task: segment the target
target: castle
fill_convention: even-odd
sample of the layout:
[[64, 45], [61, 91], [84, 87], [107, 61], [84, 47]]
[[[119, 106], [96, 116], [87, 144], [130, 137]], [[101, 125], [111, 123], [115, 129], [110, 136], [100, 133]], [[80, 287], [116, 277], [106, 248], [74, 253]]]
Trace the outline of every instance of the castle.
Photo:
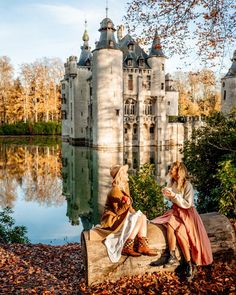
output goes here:
[[234, 108], [236, 108], [236, 49], [233, 54], [232, 60], [232, 64], [226, 75], [222, 78], [221, 93], [221, 97], [222, 111], [224, 114], [228, 114]]
[[165, 67], [166, 57], [163, 52], [158, 34], [155, 34], [149, 54], [144, 51], [136, 41], [128, 34], [124, 37], [124, 26], [119, 26], [117, 30], [117, 41], [116, 41], [114, 24], [110, 18], [105, 17], [100, 24], [100, 39], [92, 53], [89, 44], [89, 38], [86, 28], [83, 37], [83, 43], [79, 59], [75, 56], [70, 56], [65, 64], [65, 75], [62, 81], [62, 131], [63, 139], [68, 141], [75, 145], [85, 145], [100, 149], [121, 149], [134, 146], [157, 146], [161, 149], [183, 144], [184, 136], [188, 131], [183, 123], [173, 122], [173, 117], [178, 116], [178, 93], [175, 89], [174, 82], [169, 74], [166, 74]]

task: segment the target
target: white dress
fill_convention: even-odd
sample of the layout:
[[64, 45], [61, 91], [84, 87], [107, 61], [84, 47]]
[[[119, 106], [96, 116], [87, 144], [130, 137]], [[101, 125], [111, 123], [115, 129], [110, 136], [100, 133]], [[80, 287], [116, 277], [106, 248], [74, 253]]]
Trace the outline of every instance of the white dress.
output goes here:
[[136, 224], [139, 217], [142, 216], [142, 213], [139, 209], [137, 212], [131, 213], [129, 211], [122, 227], [118, 232], [109, 234], [106, 238], [104, 242], [105, 245], [107, 249], [108, 255], [111, 261], [114, 262], [118, 262], [121, 256], [121, 253], [124, 245], [134, 228]]

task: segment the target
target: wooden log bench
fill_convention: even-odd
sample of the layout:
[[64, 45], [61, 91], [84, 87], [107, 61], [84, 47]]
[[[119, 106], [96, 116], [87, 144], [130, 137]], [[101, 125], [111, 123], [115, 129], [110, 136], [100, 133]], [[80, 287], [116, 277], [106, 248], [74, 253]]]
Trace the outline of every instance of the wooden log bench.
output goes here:
[[[156, 257], [141, 256], [137, 258], [133, 257], [121, 256], [120, 260], [116, 263], [111, 262], [107, 254], [106, 248], [102, 241], [104, 240], [96, 228], [81, 233], [81, 244], [86, 276], [86, 281], [88, 285], [100, 283], [108, 279], [112, 281], [116, 280], [125, 275], [134, 275], [143, 274], [146, 272], [150, 272], [163, 271], [163, 267], [155, 267], [149, 266], [150, 262], [166, 255], [167, 251], [167, 245], [166, 230], [163, 225], [148, 224], [148, 238], [150, 247], [159, 250]], [[204, 224], [210, 240], [214, 258], [218, 255], [235, 255], [236, 249], [235, 230], [226, 216], [214, 212], [200, 215]], [[179, 249], [177, 249], [177, 255], [181, 255]], [[169, 271], [175, 271], [172, 267]]]

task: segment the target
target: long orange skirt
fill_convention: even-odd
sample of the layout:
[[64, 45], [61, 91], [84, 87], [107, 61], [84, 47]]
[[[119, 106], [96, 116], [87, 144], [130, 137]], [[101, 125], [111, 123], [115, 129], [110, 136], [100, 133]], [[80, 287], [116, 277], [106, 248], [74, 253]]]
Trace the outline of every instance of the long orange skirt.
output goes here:
[[151, 222], [157, 224], [164, 224], [168, 223], [174, 229], [177, 240], [181, 249], [182, 244], [187, 243], [190, 249], [191, 257], [193, 262], [198, 265], [207, 265], [212, 263], [213, 259], [212, 254], [211, 245], [204, 226], [202, 221], [198, 213], [195, 208], [183, 209], [174, 204], [171, 210], [169, 210], [163, 215], [152, 220]]

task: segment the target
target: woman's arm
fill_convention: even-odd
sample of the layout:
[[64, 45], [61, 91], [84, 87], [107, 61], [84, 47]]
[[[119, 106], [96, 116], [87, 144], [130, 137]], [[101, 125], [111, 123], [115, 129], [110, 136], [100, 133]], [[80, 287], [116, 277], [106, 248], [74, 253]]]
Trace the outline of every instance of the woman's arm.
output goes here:
[[190, 182], [187, 182], [184, 188], [184, 189], [183, 193], [175, 193], [172, 191], [168, 193], [165, 194], [169, 200], [176, 204], [177, 205], [182, 208], [187, 209], [193, 206], [194, 204], [194, 193], [193, 188]]

